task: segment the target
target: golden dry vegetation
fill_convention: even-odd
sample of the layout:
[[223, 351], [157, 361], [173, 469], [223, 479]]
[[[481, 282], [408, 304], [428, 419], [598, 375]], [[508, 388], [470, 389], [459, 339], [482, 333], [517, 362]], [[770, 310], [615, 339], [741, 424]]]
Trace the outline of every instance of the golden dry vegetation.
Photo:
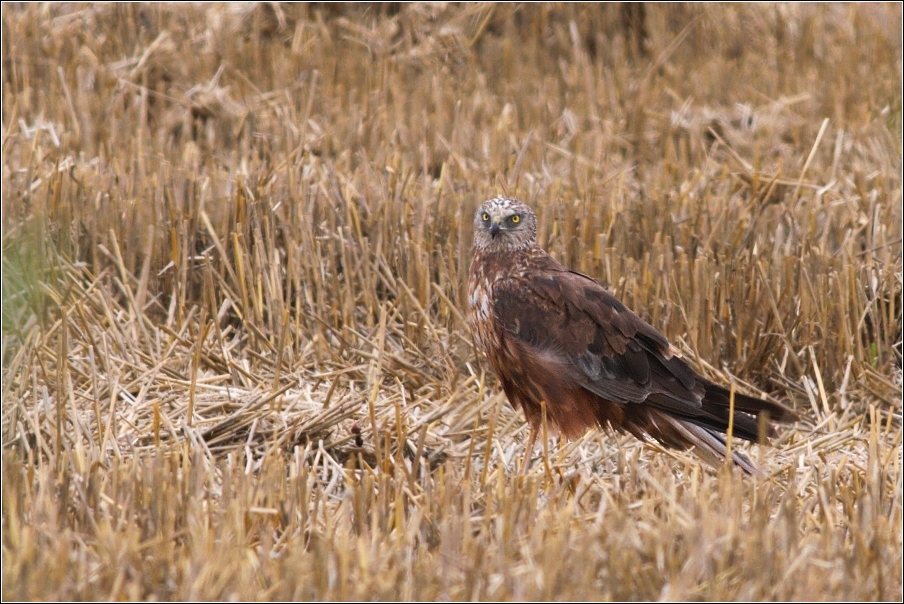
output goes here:
[[[2, 593], [5, 599], [252, 599], [900, 600], [902, 596], [902, 95], [901, 5], [314, 5], [3, 4]], [[793, 405], [805, 419], [780, 430], [773, 447], [749, 447], [764, 477], [707, 468], [695, 457], [600, 431], [537, 448], [525, 476], [515, 471], [527, 438], [523, 417], [508, 406], [472, 345], [463, 316], [473, 208], [498, 192], [520, 197], [538, 210], [541, 242], [555, 257], [595, 277], [666, 334], [710, 378]]]

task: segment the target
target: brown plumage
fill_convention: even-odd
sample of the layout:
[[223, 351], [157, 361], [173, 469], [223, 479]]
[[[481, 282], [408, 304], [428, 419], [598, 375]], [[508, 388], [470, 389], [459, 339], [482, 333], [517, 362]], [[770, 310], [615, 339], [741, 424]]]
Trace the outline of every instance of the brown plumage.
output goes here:
[[[530, 208], [518, 200], [497, 198], [484, 202], [475, 214], [475, 249], [468, 282], [469, 319], [476, 342], [485, 353], [512, 406], [522, 409], [531, 427], [530, 449], [541, 423], [541, 401], [545, 401], [549, 427], [572, 439], [597, 426], [627, 431], [641, 439], [651, 437], [666, 446], [685, 449], [692, 447], [708, 462], [717, 466], [726, 456], [725, 434], [729, 419], [729, 390], [696, 374], [664, 336], [622, 304], [595, 279], [569, 270], [540, 248], [536, 239], [536, 217]], [[751, 441], [758, 440], [758, 414], [765, 411], [772, 420], [793, 421], [797, 414], [783, 405], [735, 392], [733, 436]], [[757, 471], [748, 459], [733, 451], [732, 460], [749, 474]]]

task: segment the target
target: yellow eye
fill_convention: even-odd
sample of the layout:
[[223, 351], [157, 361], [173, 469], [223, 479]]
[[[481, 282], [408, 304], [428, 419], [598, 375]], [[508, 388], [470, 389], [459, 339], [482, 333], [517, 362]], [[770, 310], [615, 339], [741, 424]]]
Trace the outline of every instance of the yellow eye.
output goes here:
[[519, 223], [521, 218], [520, 215], [513, 215], [511, 218], [511, 222], [515, 224], [517, 224]]
[[489, 217], [488, 213], [484, 212], [481, 217], [484, 222], [486, 222], [490, 220], [490, 215]]

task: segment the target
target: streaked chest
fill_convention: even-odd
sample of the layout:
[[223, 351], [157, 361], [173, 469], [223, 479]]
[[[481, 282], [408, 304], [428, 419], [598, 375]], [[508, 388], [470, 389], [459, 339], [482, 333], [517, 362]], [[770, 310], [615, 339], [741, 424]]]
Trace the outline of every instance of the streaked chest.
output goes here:
[[501, 255], [497, 254], [477, 254], [471, 264], [468, 285], [468, 318], [476, 343], [491, 359], [504, 344], [503, 326], [498, 315], [499, 309], [494, 307], [495, 289], [505, 283], [510, 283], [511, 279], [519, 279], [522, 275], [525, 264], [518, 253]]
[[496, 343], [497, 339], [494, 333], [493, 298], [493, 285], [505, 276], [503, 272], [483, 258], [477, 255], [472, 263], [469, 276], [467, 297], [468, 303], [468, 316], [470, 325], [477, 344], [486, 352]]

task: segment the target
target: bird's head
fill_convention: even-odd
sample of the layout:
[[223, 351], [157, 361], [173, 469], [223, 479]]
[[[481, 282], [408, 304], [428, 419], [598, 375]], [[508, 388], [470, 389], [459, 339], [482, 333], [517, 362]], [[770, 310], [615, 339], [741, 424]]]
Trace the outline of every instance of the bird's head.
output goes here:
[[481, 251], [509, 252], [526, 249], [536, 245], [537, 224], [535, 215], [531, 208], [519, 200], [497, 197], [482, 203], [476, 211], [474, 219], [474, 241], [476, 250]]

